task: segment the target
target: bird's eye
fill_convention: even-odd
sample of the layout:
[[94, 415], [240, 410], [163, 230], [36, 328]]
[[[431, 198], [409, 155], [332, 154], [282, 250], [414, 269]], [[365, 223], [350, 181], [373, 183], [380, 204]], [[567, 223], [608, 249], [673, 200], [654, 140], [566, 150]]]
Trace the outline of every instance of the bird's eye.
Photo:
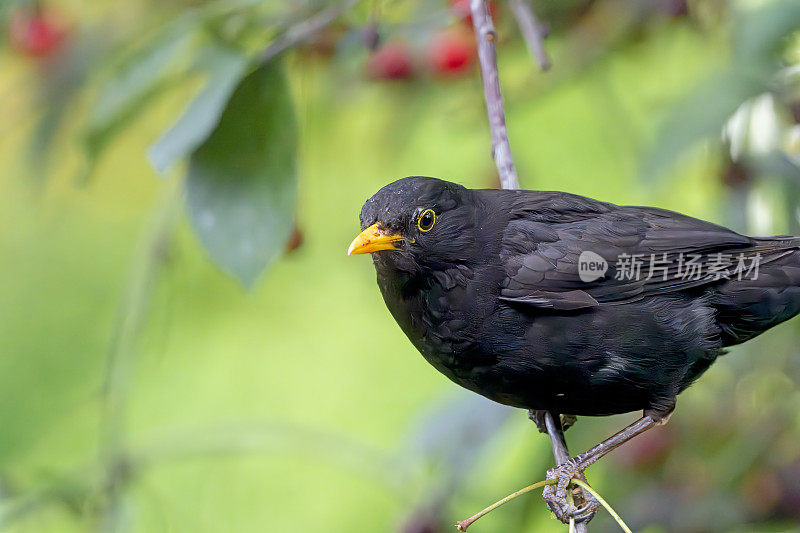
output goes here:
[[421, 213], [417, 220], [417, 225], [418, 229], [422, 232], [426, 232], [432, 229], [433, 225], [435, 224], [436, 218], [435, 212], [431, 209], [427, 209]]

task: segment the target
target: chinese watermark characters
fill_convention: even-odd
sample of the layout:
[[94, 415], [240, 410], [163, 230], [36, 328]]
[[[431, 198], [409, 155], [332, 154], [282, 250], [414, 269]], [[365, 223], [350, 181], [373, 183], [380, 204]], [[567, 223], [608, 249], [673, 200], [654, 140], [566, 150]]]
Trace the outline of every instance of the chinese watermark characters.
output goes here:
[[[703, 280], [707, 281], [728, 280], [758, 280], [761, 253], [714, 253], [710, 254], [690, 253], [664, 253], [657, 254], [619, 254], [614, 265], [613, 278], [617, 280], [653, 280], [658, 281], [677, 280], [688, 281]], [[590, 251], [585, 251], [580, 254], [578, 261], [578, 271], [580, 279], [587, 283], [603, 278], [609, 270], [609, 262], [597, 253]]]
[[678, 254], [620, 254], [615, 264], [615, 280], [661, 280], [678, 279], [687, 281], [700, 280], [757, 280], [761, 258], [760, 253], [750, 254], [715, 253], [706, 255], [682, 252]]

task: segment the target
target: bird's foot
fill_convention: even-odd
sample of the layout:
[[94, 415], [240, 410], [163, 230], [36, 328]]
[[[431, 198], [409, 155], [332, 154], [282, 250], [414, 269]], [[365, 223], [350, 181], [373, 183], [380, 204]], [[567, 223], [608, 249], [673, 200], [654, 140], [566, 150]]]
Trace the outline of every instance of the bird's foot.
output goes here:
[[569, 523], [570, 518], [580, 521], [587, 521], [591, 519], [600, 503], [590, 494], [572, 483], [573, 478], [586, 482], [582, 467], [574, 458], [569, 460], [547, 471], [547, 480], [554, 479], [558, 482], [545, 487], [543, 497], [548, 507], [556, 516], [560, 520], [565, 523]]
[[[529, 410], [529, 419], [535, 423], [540, 433], [548, 434], [548, 432], [544, 418], [547, 411], [535, 410]], [[576, 415], [566, 415], [562, 414], [558, 416], [563, 431], [565, 431], [574, 425], [577, 420]]]
[[574, 425], [577, 421], [577, 415], [561, 414], [560, 417], [560, 421], [562, 426], [562, 430], [565, 431]]

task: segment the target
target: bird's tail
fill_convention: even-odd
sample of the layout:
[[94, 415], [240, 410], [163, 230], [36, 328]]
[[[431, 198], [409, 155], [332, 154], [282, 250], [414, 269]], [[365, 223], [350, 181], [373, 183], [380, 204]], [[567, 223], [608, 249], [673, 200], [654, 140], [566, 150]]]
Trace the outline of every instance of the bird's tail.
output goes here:
[[718, 310], [717, 320], [722, 330], [723, 343], [727, 346], [741, 343], [800, 313], [800, 238], [796, 237], [753, 238], [755, 253], [749, 274], [738, 279], [731, 279], [719, 286], [712, 296], [712, 303]]

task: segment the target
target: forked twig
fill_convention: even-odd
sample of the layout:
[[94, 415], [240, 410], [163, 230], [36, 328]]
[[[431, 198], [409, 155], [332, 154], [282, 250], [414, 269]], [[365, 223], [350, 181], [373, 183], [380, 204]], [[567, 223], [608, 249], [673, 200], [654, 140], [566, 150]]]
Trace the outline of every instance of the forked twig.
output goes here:
[[[455, 525], [458, 530], [463, 532], [476, 521], [487, 514], [506, 503], [522, 495], [544, 486], [557, 484], [557, 480], [553, 479], [548, 479], [527, 486], [501, 499], [465, 520], [458, 521]], [[576, 485], [584, 489], [597, 499], [611, 515], [625, 533], [632, 533], [632, 532], [615, 510], [601, 497], [599, 493], [592, 488], [588, 484], [577, 478], [573, 478], [567, 491], [567, 500], [570, 505], [573, 505], [571, 486]], [[574, 533], [583, 522], [575, 522], [575, 518], [571, 517], [569, 523], [569, 532]]]

